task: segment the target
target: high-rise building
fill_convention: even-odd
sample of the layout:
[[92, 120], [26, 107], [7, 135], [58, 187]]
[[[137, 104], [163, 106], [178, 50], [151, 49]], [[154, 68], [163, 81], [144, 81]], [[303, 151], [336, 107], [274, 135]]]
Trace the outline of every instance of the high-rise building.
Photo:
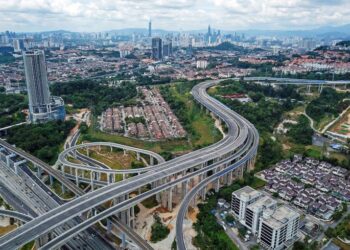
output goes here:
[[264, 248], [276, 250], [285, 249], [289, 249], [298, 238], [298, 232], [299, 226], [300, 214], [288, 207], [283, 205], [274, 209], [268, 209], [264, 211], [262, 216], [260, 220], [259, 232], [258, 237], [258, 241]]
[[208, 61], [206, 60], [197, 60], [196, 65], [197, 69], [206, 69], [208, 65]]
[[170, 41], [166, 41], [168, 42], [164, 42], [163, 47], [163, 55], [164, 57], [168, 57], [172, 56], [172, 42]]
[[233, 212], [240, 222], [245, 220], [245, 215], [247, 206], [253, 203], [259, 199], [262, 195], [261, 193], [252, 188], [248, 186], [246, 186], [232, 193], [232, 198], [231, 207]]
[[258, 241], [264, 248], [274, 250], [279, 250], [283, 248], [287, 248], [293, 244], [297, 239], [297, 235], [299, 227], [299, 221], [300, 215], [290, 208], [284, 205], [278, 207], [276, 201], [270, 197], [248, 186], [246, 186], [232, 193], [232, 198], [231, 207], [233, 214], [242, 225], [249, 229], [252, 233], [258, 237]]
[[29, 102], [30, 120], [35, 123], [48, 121], [49, 120], [64, 120], [65, 116], [64, 103], [62, 98], [57, 97], [53, 97], [50, 95], [45, 59], [45, 55], [43, 51], [37, 50], [36, 51], [24, 52], [23, 54], [26, 82], [28, 94]]
[[148, 32], [148, 37], [152, 37], [152, 22], [150, 19], [149, 23]]
[[161, 60], [163, 56], [162, 53], [162, 39], [160, 38], [152, 38], [152, 59], [159, 60]]
[[22, 39], [15, 39], [14, 41], [13, 39], [13, 44], [14, 50], [15, 52], [19, 52], [23, 51], [25, 47], [24, 44], [24, 40]]

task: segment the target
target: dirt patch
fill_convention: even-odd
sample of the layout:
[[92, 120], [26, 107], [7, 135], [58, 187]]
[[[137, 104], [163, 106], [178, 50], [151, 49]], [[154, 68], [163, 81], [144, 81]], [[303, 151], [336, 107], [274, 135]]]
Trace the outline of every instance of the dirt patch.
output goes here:
[[134, 155], [130, 153], [125, 154], [122, 152], [111, 152], [108, 150], [103, 150], [105, 149], [99, 150], [99, 148], [97, 147], [91, 147], [89, 152], [91, 157], [105, 164], [113, 169], [130, 169], [132, 163], [136, 160]]
[[348, 110], [339, 120], [335, 125], [334, 124], [330, 130], [332, 132], [345, 135], [348, 137], [350, 137], [350, 110]]
[[167, 208], [159, 207], [156, 209], [155, 208], [155, 212], [164, 213], [169, 213], [170, 212]]
[[188, 212], [188, 217], [194, 224], [197, 220], [197, 216], [199, 212], [198, 208], [197, 207], [195, 208], [189, 207]]
[[167, 227], [170, 231], [175, 227], [171, 224], [170, 223]]
[[15, 225], [11, 225], [4, 227], [0, 227], [0, 236], [4, 235], [16, 229], [18, 227]]
[[164, 217], [163, 219], [164, 224], [165, 223], [172, 219], [174, 217], [170, 216], [168, 217]]

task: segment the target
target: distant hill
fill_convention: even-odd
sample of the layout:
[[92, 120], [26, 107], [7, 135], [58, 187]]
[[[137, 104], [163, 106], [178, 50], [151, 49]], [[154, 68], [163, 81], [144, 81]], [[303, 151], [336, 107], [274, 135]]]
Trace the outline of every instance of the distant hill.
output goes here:
[[337, 43], [337, 47], [338, 46], [350, 47], [350, 41], [344, 41]]
[[[259, 29], [237, 30], [222, 30], [223, 34], [243, 33], [247, 35], [254, 36], [269, 36], [286, 37], [290, 36], [311, 37], [319, 37], [317, 38], [332, 40], [337, 39], [346, 40], [350, 40], [350, 24], [339, 26], [325, 26], [314, 29], [304, 30], [267, 30]], [[148, 28], [126, 28], [124, 29], [114, 29], [100, 32], [108, 32], [115, 33], [121, 35], [143, 34], [146, 35], [148, 34]], [[153, 29], [152, 32], [153, 35], [161, 35], [169, 33], [178, 33], [179, 31], [166, 30], [160, 29]], [[79, 33], [65, 30], [57, 30], [55, 31], [31, 32], [27, 33]], [[180, 31], [186, 33], [205, 33], [208, 31], [203, 29], [204, 30], [194, 30]]]
[[338, 26], [326, 26], [314, 29], [306, 30], [244, 30], [238, 31], [246, 34], [255, 36], [259, 35], [274, 36], [289, 36], [312, 37], [316, 37], [333, 39], [346, 38], [350, 37], [350, 24], [346, 24], [348, 25]]
[[212, 47], [208, 47], [208, 49], [218, 50], [231, 51], [243, 51], [244, 49], [243, 47], [235, 45], [229, 42], [224, 42], [216, 46]]

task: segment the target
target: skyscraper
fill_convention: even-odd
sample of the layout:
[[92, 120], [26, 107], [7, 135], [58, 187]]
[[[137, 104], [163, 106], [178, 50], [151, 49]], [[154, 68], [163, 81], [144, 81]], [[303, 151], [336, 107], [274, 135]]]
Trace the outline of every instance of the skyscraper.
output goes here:
[[15, 52], [19, 52], [23, 51], [25, 47], [24, 48], [24, 43], [23, 39], [15, 39], [14, 41], [13, 39], [13, 44], [14, 50]]
[[168, 57], [172, 56], [172, 41], [167, 40], [169, 41], [164, 42], [163, 47], [163, 55], [164, 57]]
[[152, 59], [159, 60], [161, 60], [163, 55], [162, 54], [162, 39], [160, 38], [152, 38]]
[[206, 37], [207, 43], [210, 44], [211, 44], [212, 36], [211, 26], [209, 24], [208, 29], [208, 31]]
[[51, 97], [49, 89], [45, 59], [45, 55], [43, 51], [37, 50], [36, 51], [26, 52], [23, 53], [26, 82], [28, 94], [29, 102], [30, 120], [35, 123], [40, 122], [44, 122], [50, 120], [63, 120], [65, 117], [64, 103], [62, 99], [58, 97]]
[[151, 37], [152, 37], [152, 22], [150, 19], [149, 23], [148, 32], [148, 36]]
[[33, 52], [27, 52], [23, 54], [26, 80], [28, 90], [29, 104], [31, 109], [36, 112], [46, 112], [48, 108], [50, 101], [50, 95], [48, 83], [46, 67], [45, 62], [45, 56], [43, 51], [35, 51]]

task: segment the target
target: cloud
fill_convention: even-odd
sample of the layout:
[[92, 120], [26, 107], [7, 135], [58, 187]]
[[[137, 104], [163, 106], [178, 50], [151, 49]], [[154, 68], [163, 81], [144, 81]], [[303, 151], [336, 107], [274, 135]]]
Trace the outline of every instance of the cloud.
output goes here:
[[29, 31], [34, 31], [60, 29], [66, 29], [74, 31], [99, 31], [130, 27], [147, 27], [147, 21], [152, 18], [154, 28], [177, 30], [204, 29], [209, 23], [214, 27], [227, 30], [245, 29], [249, 28], [288, 29], [313, 28], [323, 25], [338, 25], [350, 23], [350, 0], [344, 0], [222, 0], [90, 0], [0, 0], [0, 30]]

